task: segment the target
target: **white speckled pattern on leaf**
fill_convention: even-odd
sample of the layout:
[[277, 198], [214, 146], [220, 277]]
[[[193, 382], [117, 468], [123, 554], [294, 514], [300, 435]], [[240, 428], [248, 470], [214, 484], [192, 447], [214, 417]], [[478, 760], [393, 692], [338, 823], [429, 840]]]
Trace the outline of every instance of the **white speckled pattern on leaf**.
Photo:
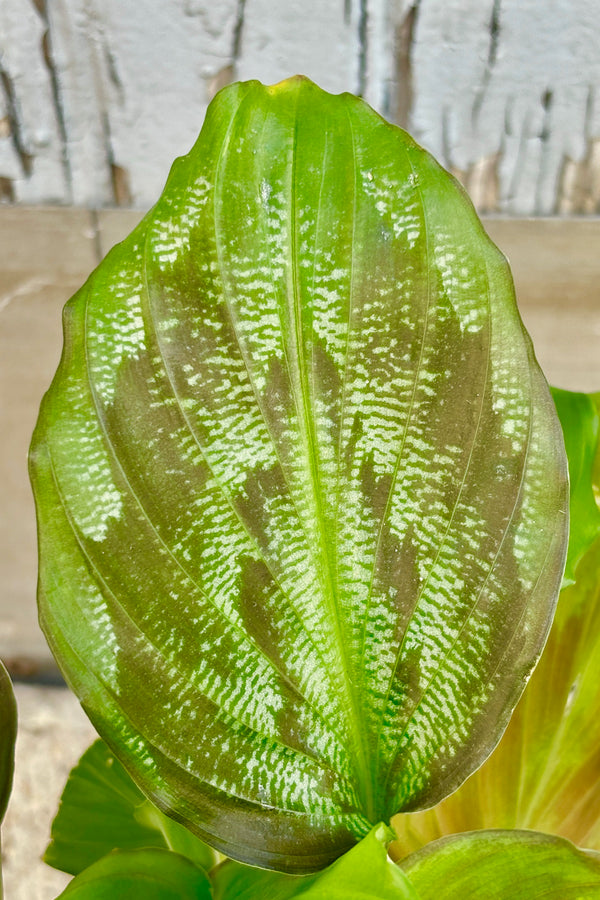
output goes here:
[[31, 455], [40, 531], [42, 622], [57, 658], [100, 733], [155, 801], [225, 853], [245, 861], [298, 872], [323, 867], [392, 813], [433, 804], [463, 781], [496, 744], [544, 642], [560, 582], [566, 543], [566, 470], [559, 424], [515, 307], [510, 273], [457, 184], [407, 136], [350, 95], [331, 96], [299, 77], [267, 89], [255, 82], [231, 86], [217, 95], [194, 150], [175, 163], [162, 198], [128, 239], [116, 247], [66, 308], [64, 358], [42, 408]]

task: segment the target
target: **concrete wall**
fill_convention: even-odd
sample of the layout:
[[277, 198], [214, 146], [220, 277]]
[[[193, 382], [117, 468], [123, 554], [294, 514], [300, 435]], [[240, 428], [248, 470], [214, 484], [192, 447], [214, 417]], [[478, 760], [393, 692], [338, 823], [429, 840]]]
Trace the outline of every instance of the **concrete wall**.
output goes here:
[[198, 133], [208, 101], [219, 87], [234, 79], [258, 78], [268, 83], [301, 71], [332, 92], [347, 90], [361, 94], [384, 115], [404, 125], [449, 168], [462, 177], [480, 209], [514, 214], [595, 213], [600, 212], [600, 29], [597, 0], [277, 0], [67, 0], [2, 0], [0, 7], [0, 194], [7, 202], [148, 206], [157, 198], [173, 158], [187, 151]]

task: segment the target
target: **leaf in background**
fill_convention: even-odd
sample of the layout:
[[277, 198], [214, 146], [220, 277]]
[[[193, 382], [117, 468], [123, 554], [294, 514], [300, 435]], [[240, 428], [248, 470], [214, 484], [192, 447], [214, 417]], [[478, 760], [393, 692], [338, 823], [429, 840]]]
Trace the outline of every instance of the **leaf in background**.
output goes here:
[[[458, 791], [431, 810], [393, 819], [399, 842], [393, 849], [395, 857], [404, 855], [444, 835], [484, 828], [519, 828], [559, 834], [578, 845], [600, 850], [600, 716], [598, 687], [600, 683], [600, 537], [596, 538], [576, 567], [576, 583], [561, 590], [555, 618], [544, 652], [500, 744], [487, 762]], [[597, 433], [597, 418], [590, 414], [590, 404], [582, 399], [585, 395], [561, 392], [559, 406], [572, 477], [571, 538], [580, 549], [594, 531], [581, 517], [596, 523], [595, 510], [590, 513], [590, 502], [600, 485], [600, 446]], [[595, 461], [589, 450], [596, 434]], [[575, 561], [579, 550], [568, 555]]]
[[406, 877], [400, 868], [390, 863], [386, 847], [394, 834], [383, 824], [374, 828], [361, 842], [321, 874], [301, 877], [286, 875], [253, 868], [231, 861], [222, 864], [212, 873], [214, 900], [256, 900], [261, 897], [270, 900], [291, 900], [296, 897], [305, 900], [420, 900]]
[[600, 509], [594, 494], [593, 471], [596, 460], [600, 435], [600, 415], [591, 395], [552, 388], [552, 394], [564, 434], [570, 478], [570, 529], [567, 559], [563, 583], [570, 584], [575, 582], [575, 570], [579, 562], [596, 538], [600, 536]]
[[62, 795], [59, 810], [52, 824], [51, 841], [44, 856], [45, 862], [57, 869], [76, 875], [113, 850], [129, 850], [154, 847], [171, 850], [188, 858], [202, 869], [210, 870], [215, 862], [215, 853], [180, 824], [166, 816], [145, 798], [122, 766], [103, 742], [99, 739], [86, 752], [71, 772]]
[[[594, 494], [597, 504], [600, 508], [600, 450], [596, 455], [592, 478]], [[597, 415], [600, 419], [600, 391], [589, 395], [595, 407]]]
[[417, 891], [420, 900], [503, 900], [592, 900], [600, 897], [600, 858], [597, 854], [579, 850], [569, 842], [553, 836], [523, 831], [488, 831], [462, 834], [436, 841], [403, 861], [402, 866]]
[[116, 900], [129, 897], [147, 900], [213, 900], [208, 876], [187, 859], [172, 852], [156, 849], [147, 849], [111, 853], [74, 878], [59, 896], [68, 900]]
[[[15, 745], [17, 730], [17, 708], [11, 680], [2, 662], [0, 660], [0, 824], [4, 818], [7, 808], [12, 788], [14, 768]], [[0, 900], [3, 896], [2, 874], [0, 858]]]
[[213, 101], [199, 140], [189, 155], [175, 163], [161, 200], [126, 241], [114, 249], [66, 309], [64, 358], [40, 413], [30, 458], [40, 526], [40, 619], [60, 665], [100, 734], [151, 798], [224, 853], [248, 862], [300, 873], [325, 866], [395, 811], [430, 805], [452, 790], [487, 756], [505, 727], [549, 630], [566, 553], [566, 464], [557, 415], [518, 315], [507, 262], [487, 238], [465, 194], [431, 157], [354, 96], [329, 96], [303, 78], [266, 88], [256, 82], [229, 86]]
[[10, 678], [2, 662], [0, 662], [0, 822], [4, 819], [12, 787], [13, 779], [15, 743], [17, 730], [17, 711], [14, 693]]

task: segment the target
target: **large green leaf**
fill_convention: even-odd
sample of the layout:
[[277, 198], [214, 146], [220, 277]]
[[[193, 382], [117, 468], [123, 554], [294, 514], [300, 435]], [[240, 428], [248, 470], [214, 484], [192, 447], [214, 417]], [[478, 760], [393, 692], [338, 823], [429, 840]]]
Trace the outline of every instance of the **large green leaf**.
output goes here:
[[187, 859], [169, 851], [156, 849], [147, 849], [111, 853], [74, 878], [60, 896], [66, 900], [118, 900], [122, 898], [139, 898], [145, 900], [212, 900], [211, 886], [207, 875]]
[[600, 858], [598, 854], [579, 850], [568, 841], [553, 836], [526, 831], [484, 831], [458, 835], [434, 842], [405, 860], [402, 865], [422, 900], [524, 900], [592, 900], [600, 897]]
[[230, 861], [221, 864], [212, 874], [214, 900], [256, 900], [261, 897], [270, 900], [289, 900], [300, 897], [304, 900], [420, 900], [409, 881], [399, 867], [390, 864], [386, 848], [393, 834], [386, 826], [380, 825], [374, 828], [360, 843], [322, 873], [301, 877], [282, 874], [254, 868]]
[[40, 413], [30, 458], [40, 526], [40, 619], [59, 663], [102, 736], [154, 801], [228, 856], [294, 872], [325, 866], [393, 812], [435, 804], [480, 764], [500, 737], [546, 638], [563, 569], [566, 541], [566, 466], [556, 413], [517, 313], [507, 262], [488, 239], [463, 191], [420, 147], [353, 96], [330, 96], [298, 77], [268, 89], [255, 82], [231, 86], [217, 95], [193, 152], [175, 163], [162, 198], [125, 243], [116, 247], [66, 308], [64, 357]]
[[[598, 698], [600, 679], [600, 536], [596, 538], [575, 568], [576, 583], [562, 590], [549, 639], [541, 659], [498, 747], [486, 764], [455, 793], [433, 809], [393, 820], [400, 841], [393, 853], [401, 856], [443, 835], [486, 828], [525, 828], [562, 835], [576, 844], [600, 850], [600, 720]], [[590, 505], [600, 486], [600, 448], [597, 420], [590, 397], [561, 391], [560, 409], [572, 477], [571, 530], [570, 559], [576, 560], [594, 532], [597, 510]]]
[[0, 822], [4, 819], [12, 787], [14, 766], [15, 743], [17, 730], [17, 708], [11, 681], [4, 665], [0, 661]]
[[188, 858], [202, 869], [210, 870], [216, 861], [214, 853], [179, 823], [167, 817], [142, 794], [123, 767], [102, 741], [97, 740], [86, 752], [71, 772], [63, 792], [58, 812], [52, 824], [51, 840], [44, 857], [45, 862], [56, 868], [75, 875], [114, 850], [129, 850], [154, 847], [171, 850]]

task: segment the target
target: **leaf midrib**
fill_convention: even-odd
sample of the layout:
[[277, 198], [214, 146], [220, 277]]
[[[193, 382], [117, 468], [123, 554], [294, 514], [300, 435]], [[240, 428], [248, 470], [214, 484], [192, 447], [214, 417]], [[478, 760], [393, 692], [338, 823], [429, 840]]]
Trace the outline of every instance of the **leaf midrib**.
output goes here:
[[[262, 407], [262, 403], [251, 373], [251, 366], [239, 337], [237, 324], [232, 305], [227, 298], [227, 290], [223, 275], [224, 269], [219, 244], [219, 231], [217, 219], [217, 205], [215, 201], [215, 242], [224, 295], [225, 307], [229, 314], [233, 332], [236, 338], [240, 354], [244, 362], [248, 376], [257, 405], [260, 410], [266, 430], [272, 441], [278, 461], [285, 479], [285, 471], [277, 450], [276, 443], [268, 424], [267, 418]], [[220, 484], [221, 490], [228, 500], [237, 518], [255, 547], [274, 581], [278, 585], [283, 597], [289, 600], [289, 596], [284, 589], [280, 580], [275, 573], [274, 568], [265, 554], [261, 551], [260, 546], [245, 522], [236, 510], [227, 490]], [[217, 162], [215, 173], [215, 200], [218, 195], [217, 186], [220, 178], [219, 172], [224, 163], [235, 122], [235, 116], [231, 122]], [[331, 675], [322, 651], [312, 632], [306, 628], [306, 633], [310, 638], [313, 647], [322, 665], [321, 673], [328, 678], [333, 693], [337, 683]], [[311, 550], [309, 540], [305, 525], [302, 520], [290, 486], [286, 478], [286, 484], [292, 505], [298, 518], [301, 523], [309, 554]], [[289, 677], [285, 676], [288, 681], [325, 724], [327, 724], [323, 713], [298, 687]], [[182, 413], [190, 431], [204, 455], [209, 468], [213, 471], [208, 459], [187, 416], [182, 407]], [[337, 728], [330, 721], [328, 726], [344, 747], [344, 741]], [[301, 616], [294, 604], [290, 602], [290, 607], [300, 624], [305, 627]], [[286, 366], [292, 383], [289, 354], [284, 346], [286, 361]], [[313, 553], [313, 560], [317, 577], [319, 574], [319, 567]], [[165, 362], [165, 370], [169, 378], [171, 377]], [[175, 398], [177, 393], [170, 378]], [[218, 481], [214, 472], [213, 476]], [[266, 660], [270, 658], [265, 655]]]
[[[290, 380], [299, 428], [308, 464], [308, 475], [314, 511], [314, 534], [317, 544], [316, 565], [317, 575], [328, 610], [333, 632], [339, 651], [341, 685], [347, 701], [348, 719], [353, 745], [356, 749], [358, 774], [357, 795], [363, 806], [363, 811], [369, 821], [376, 822], [376, 815], [371, 768], [364, 733], [360, 727], [359, 702], [352, 685], [352, 675], [339, 616], [339, 598], [336, 580], [337, 567], [336, 548], [327, 539], [324, 526], [325, 520], [315, 419], [311, 413], [311, 399], [302, 332], [302, 301], [298, 268], [298, 220], [296, 204], [298, 125], [298, 106], [302, 83], [297, 86], [295, 100], [293, 142], [290, 148], [290, 181], [288, 186], [290, 263], [287, 272], [288, 288], [287, 295], [291, 308], [290, 320], [293, 326], [290, 335], [292, 350], [288, 358], [296, 362], [296, 372], [290, 366]], [[322, 204], [322, 181], [317, 206]], [[325, 160], [328, 136], [325, 128]]]

